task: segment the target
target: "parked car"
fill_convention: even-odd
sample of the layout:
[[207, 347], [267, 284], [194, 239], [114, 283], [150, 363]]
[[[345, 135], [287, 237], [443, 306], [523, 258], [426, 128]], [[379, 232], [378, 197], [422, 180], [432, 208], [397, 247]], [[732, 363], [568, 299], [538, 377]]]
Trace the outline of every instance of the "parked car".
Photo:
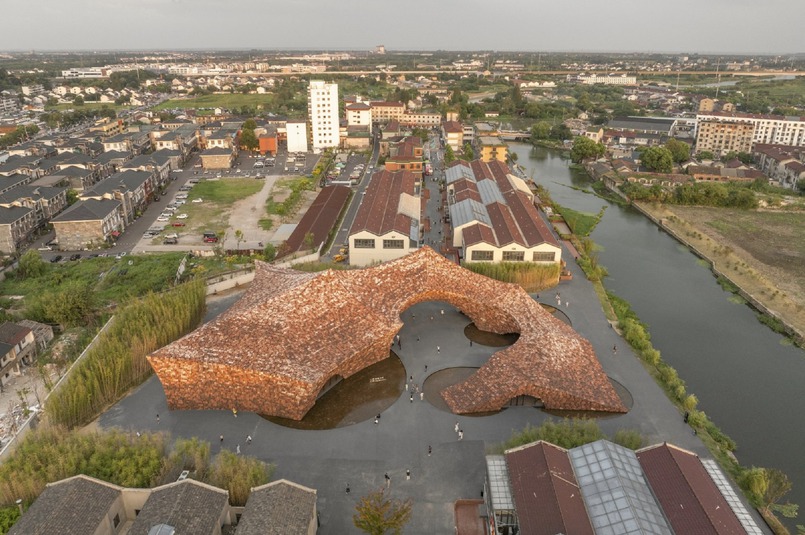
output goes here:
[[193, 203], [202, 203], [203, 201], [203, 199], [201, 198], [196, 198], [191, 201]]
[[182, 213], [177, 215], [177, 219], [186, 219], [188, 218], [188, 214], [184, 213]]
[[51, 264], [52, 263], [56, 263], [62, 260], [63, 256], [59, 255], [57, 255], [50, 259]]
[[81, 258], [81, 254], [79, 253], [75, 253], [69, 257], [69, 260], [72, 261], [78, 260]]
[[166, 222], [170, 221], [170, 216], [160, 215], [157, 219], [158, 222]]
[[172, 225], [174, 227], [183, 227], [187, 225], [183, 222], [180, 222], [176, 221], [178, 222], [173, 222]]
[[209, 232], [204, 232], [203, 237], [203, 241], [206, 243], [216, 243], [218, 242], [218, 238], [216, 233], [215, 232], [211, 232], [207, 231]]
[[165, 237], [163, 240], [163, 244], [178, 244], [178, 238], [169, 237]]
[[51, 251], [52, 249], [52, 247], [50, 246], [44, 245], [46, 246], [39, 247], [38, 250], [41, 251]]

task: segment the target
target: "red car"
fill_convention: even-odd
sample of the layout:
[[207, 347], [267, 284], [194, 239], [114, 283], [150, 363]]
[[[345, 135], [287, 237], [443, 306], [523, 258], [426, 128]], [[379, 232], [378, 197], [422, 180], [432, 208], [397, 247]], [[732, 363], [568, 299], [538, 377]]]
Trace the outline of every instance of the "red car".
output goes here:
[[172, 225], [174, 227], [184, 227], [186, 224], [182, 222], [180, 222], [176, 221], [178, 222], [173, 222]]

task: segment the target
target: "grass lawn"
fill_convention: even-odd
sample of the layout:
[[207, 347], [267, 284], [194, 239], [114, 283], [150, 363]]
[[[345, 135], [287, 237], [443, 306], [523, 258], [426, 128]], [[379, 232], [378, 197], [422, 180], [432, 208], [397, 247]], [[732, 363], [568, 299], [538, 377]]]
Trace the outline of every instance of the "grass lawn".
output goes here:
[[247, 106], [261, 106], [268, 107], [272, 104], [274, 99], [272, 94], [247, 94], [236, 93], [232, 94], [214, 94], [178, 99], [170, 99], [154, 107], [155, 111], [166, 109], [181, 108], [213, 108], [217, 107], [228, 108]]
[[[181, 235], [194, 234], [200, 234], [206, 231], [216, 232], [221, 238], [228, 229], [228, 218], [229, 210], [236, 201], [246, 198], [260, 191], [263, 185], [263, 181], [244, 178], [228, 178], [224, 179], [200, 181], [190, 192], [186, 204], [176, 211], [171, 223], [175, 221], [184, 221], [186, 227], [173, 227], [168, 223], [163, 234], [167, 234], [175, 232]], [[152, 244], [162, 244], [163, 235], [153, 239]], [[175, 217], [183, 213], [188, 214], [187, 219], [179, 220]], [[198, 198], [202, 199], [202, 203], [195, 203], [191, 201]]]
[[130, 105], [118, 105], [113, 102], [110, 103], [106, 102], [94, 102], [90, 101], [78, 106], [72, 103], [59, 104], [52, 106], [46, 106], [46, 111], [69, 111], [85, 109], [100, 109], [105, 106], [106, 107], [118, 111], [130, 108]]

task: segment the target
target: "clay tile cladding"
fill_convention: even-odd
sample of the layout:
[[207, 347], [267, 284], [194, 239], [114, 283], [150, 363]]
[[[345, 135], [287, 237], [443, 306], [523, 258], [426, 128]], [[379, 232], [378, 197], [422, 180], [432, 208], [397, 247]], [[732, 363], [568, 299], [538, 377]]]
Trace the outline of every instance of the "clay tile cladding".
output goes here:
[[743, 534], [747, 533], [702, 464], [697, 455], [668, 444], [662, 444], [638, 451], [637, 456], [650, 485], [675, 533], [684, 533]]
[[589, 342], [542, 308], [520, 286], [503, 283], [469, 272], [426, 247], [402, 258], [363, 270], [304, 273], [256, 262], [256, 274], [250, 290], [231, 309], [177, 341], [154, 352], [148, 358], [163, 385], [171, 409], [239, 409], [300, 420], [314, 404], [322, 387], [334, 376], [347, 377], [389, 356], [389, 348], [402, 325], [399, 314], [416, 303], [436, 300], [449, 302], [470, 317], [480, 329], [499, 333], [520, 332], [517, 343], [496, 353], [471, 377], [440, 392], [454, 413], [470, 413], [497, 410], [515, 396], [528, 395], [541, 399], [547, 408], [620, 412], [626, 411], [603, 371]]
[[557, 446], [540, 441], [517, 449], [505, 451], [505, 455], [520, 531], [524, 535], [554, 535], [560, 533], [579, 535], [592, 535], [593, 531], [585, 506], [567, 451]]
[[400, 196], [404, 193], [414, 196], [416, 177], [409, 171], [396, 171], [392, 172], [384, 170], [374, 174], [371, 179], [350, 231], [350, 235], [363, 231], [367, 231], [379, 236], [394, 231], [399, 232], [406, 236], [410, 234], [411, 217], [399, 212]]

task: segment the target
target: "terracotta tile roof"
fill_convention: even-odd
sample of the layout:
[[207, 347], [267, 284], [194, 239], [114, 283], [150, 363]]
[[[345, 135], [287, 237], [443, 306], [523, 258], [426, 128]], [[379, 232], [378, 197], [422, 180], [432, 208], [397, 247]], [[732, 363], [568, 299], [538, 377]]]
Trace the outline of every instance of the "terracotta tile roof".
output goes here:
[[286, 245], [282, 254], [290, 254], [300, 250], [305, 244], [305, 238], [309, 233], [313, 235], [313, 243], [316, 247], [327, 239], [330, 231], [337, 222], [338, 217], [343, 209], [352, 189], [346, 186], [331, 186], [323, 187], [314, 201], [286, 241]]
[[0, 341], [14, 346], [24, 340], [27, 335], [31, 332], [31, 329], [9, 322], [4, 322], [0, 327]]
[[404, 104], [402, 102], [394, 101], [372, 101], [371, 104], [372, 107], [404, 107]]
[[476, 224], [468, 226], [463, 229], [463, 238], [464, 246], [467, 247], [479, 243], [486, 243], [492, 245], [496, 244], [494, 233], [490, 227], [481, 223], [476, 223]]
[[589, 342], [545, 310], [519, 286], [502, 283], [468, 271], [425, 247], [400, 259], [362, 270], [303, 273], [256, 262], [256, 275], [249, 292], [223, 314], [183, 338], [151, 354], [148, 359], [163, 384], [171, 409], [239, 409], [299, 419], [312, 407], [321, 388], [335, 375], [346, 377], [387, 357], [393, 339], [401, 327], [400, 313], [417, 302], [436, 300], [448, 301], [468, 315], [482, 329], [500, 333], [520, 332], [517, 343], [495, 354], [470, 378], [443, 391], [442, 396], [456, 414], [497, 410], [518, 394], [539, 397], [548, 408], [626, 412], [604, 373]]
[[401, 195], [406, 193], [413, 196], [415, 192], [416, 177], [408, 171], [398, 171], [392, 172], [384, 170], [376, 173], [372, 176], [350, 231], [350, 235], [363, 231], [367, 231], [379, 236], [394, 231], [409, 235], [412, 218], [400, 212], [399, 208]]
[[561, 533], [580, 535], [592, 535], [593, 531], [585, 506], [567, 451], [557, 446], [540, 441], [535, 443], [505, 452], [512, 493], [515, 503], [521, 535], [555, 535]]
[[637, 456], [650, 485], [674, 531], [678, 533], [705, 533], [738, 535], [746, 533], [735, 514], [705, 469], [697, 455], [669, 444], [661, 444], [638, 451]]
[[457, 121], [447, 121], [442, 124], [443, 130], [447, 133], [463, 133], [463, 127], [461, 123]]
[[356, 111], [361, 111], [370, 110], [371, 106], [363, 102], [355, 102], [357, 103], [348, 104], [346, 107], [347, 110]]

